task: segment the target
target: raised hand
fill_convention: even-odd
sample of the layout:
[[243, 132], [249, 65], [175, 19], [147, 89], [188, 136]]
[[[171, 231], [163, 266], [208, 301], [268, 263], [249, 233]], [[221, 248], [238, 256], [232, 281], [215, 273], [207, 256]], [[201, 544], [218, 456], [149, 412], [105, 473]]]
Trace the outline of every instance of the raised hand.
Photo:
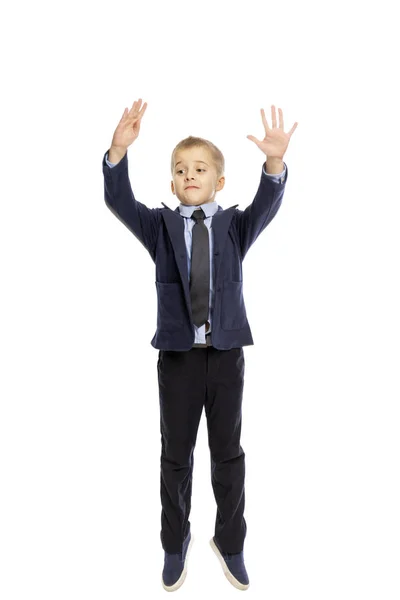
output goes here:
[[147, 107], [146, 101], [141, 108], [142, 99], [140, 98], [136, 102], [135, 100], [130, 111], [126, 107], [120, 121], [114, 133], [111, 145], [116, 148], [125, 148], [125, 149], [135, 141], [139, 134], [141, 121]]
[[282, 160], [288, 146], [290, 139], [298, 124], [297, 121], [288, 133], [284, 133], [283, 111], [278, 107], [279, 115], [279, 125], [277, 128], [275, 107], [273, 104], [271, 108], [272, 120], [272, 128], [269, 128], [265, 115], [264, 109], [261, 109], [261, 114], [265, 131], [265, 136], [263, 140], [259, 140], [253, 136], [247, 134], [247, 138], [254, 142], [267, 157], [275, 157]]

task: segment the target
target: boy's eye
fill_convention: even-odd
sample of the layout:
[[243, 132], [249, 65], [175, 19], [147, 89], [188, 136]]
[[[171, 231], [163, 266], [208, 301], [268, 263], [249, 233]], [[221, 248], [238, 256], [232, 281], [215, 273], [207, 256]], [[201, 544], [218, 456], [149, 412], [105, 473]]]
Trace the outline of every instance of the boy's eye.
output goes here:
[[[198, 168], [195, 170], [204, 170], [205, 172], [205, 169]], [[177, 172], [178, 174], [182, 172], [184, 170], [180, 170]]]

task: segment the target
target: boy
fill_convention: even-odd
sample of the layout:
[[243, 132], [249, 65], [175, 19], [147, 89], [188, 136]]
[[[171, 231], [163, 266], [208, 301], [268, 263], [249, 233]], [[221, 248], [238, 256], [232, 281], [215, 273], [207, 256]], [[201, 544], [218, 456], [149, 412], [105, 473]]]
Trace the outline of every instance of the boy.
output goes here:
[[224, 158], [219, 149], [207, 140], [190, 136], [176, 145], [171, 158], [171, 191], [181, 202], [174, 211], [168, 207], [151, 209], [136, 200], [131, 188], [128, 172], [127, 149], [139, 135], [140, 123], [148, 104], [140, 100], [134, 102], [130, 112], [126, 108], [114, 133], [111, 146], [103, 159], [105, 203], [147, 249], [156, 266], [156, 284], [158, 303], [157, 330], [150, 344], [159, 349], [158, 372], [162, 450], [161, 455], [161, 541], [165, 553], [162, 585], [166, 591], [176, 591], [185, 581], [189, 553], [193, 540], [189, 523], [194, 448], [203, 405], [206, 413], [212, 472], [212, 484], [217, 506], [215, 534], [210, 543], [230, 583], [243, 591], [250, 586], [244, 562], [243, 548], [246, 531], [244, 504], [245, 455], [240, 443], [244, 363], [243, 346], [253, 344], [243, 299], [242, 262], [247, 251], [275, 215], [281, 204], [288, 173], [283, 157], [297, 122], [288, 133], [283, 133], [283, 112], [279, 109], [280, 122], [277, 128], [275, 109], [272, 105], [272, 129], [268, 127], [263, 108], [261, 112], [265, 131], [264, 141], [248, 136], [268, 157], [263, 165], [259, 187], [252, 203], [242, 212], [236, 205], [224, 210], [216, 204], [215, 196], [224, 186]]

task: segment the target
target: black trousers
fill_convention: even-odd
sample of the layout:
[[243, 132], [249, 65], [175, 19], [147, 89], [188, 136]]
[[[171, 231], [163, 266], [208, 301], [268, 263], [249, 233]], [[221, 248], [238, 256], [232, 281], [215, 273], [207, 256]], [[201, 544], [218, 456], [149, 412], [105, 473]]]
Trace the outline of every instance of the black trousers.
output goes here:
[[189, 515], [191, 507], [193, 456], [203, 405], [206, 413], [211, 467], [211, 481], [217, 506], [217, 510], [214, 535], [222, 551], [229, 553], [242, 552], [247, 527], [244, 517], [245, 493], [244, 489], [245, 473], [245, 454], [240, 444], [242, 417], [242, 398], [245, 366], [243, 348], [220, 350], [210, 346], [203, 348], [193, 348], [188, 351], [173, 351], [159, 350], [158, 373], [160, 409], [161, 451], [161, 470], [160, 485], [162, 510], [161, 517], [161, 541], [164, 550], [169, 553], [178, 553], [182, 551], [182, 544], [190, 529]]

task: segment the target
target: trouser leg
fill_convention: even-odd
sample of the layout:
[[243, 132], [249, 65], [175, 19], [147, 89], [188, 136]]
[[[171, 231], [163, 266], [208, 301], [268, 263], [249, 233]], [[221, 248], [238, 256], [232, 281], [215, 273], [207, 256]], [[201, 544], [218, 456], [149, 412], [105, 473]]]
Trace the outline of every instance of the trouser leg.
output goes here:
[[182, 544], [190, 530], [189, 516], [191, 507], [192, 479], [194, 461], [193, 457], [199, 424], [205, 399], [206, 349], [197, 348], [184, 352], [159, 350], [158, 371], [160, 410], [161, 450], [160, 473], [160, 488], [162, 509], [161, 516], [161, 531], [160, 535], [163, 548], [167, 553], [177, 553], [182, 551]]
[[206, 403], [205, 403], [211, 463], [211, 481], [217, 505], [217, 510], [215, 528], [215, 537], [223, 551], [229, 553], [237, 553], [242, 551], [247, 528], [244, 517], [245, 495], [245, 454], [240, 444], [240, 440], [242, 420], [242, 400], [244, 381], [244, 357], [243, 348], [235, 348], [225, 351], [219, 351], [214, 348], [209, 348]]

